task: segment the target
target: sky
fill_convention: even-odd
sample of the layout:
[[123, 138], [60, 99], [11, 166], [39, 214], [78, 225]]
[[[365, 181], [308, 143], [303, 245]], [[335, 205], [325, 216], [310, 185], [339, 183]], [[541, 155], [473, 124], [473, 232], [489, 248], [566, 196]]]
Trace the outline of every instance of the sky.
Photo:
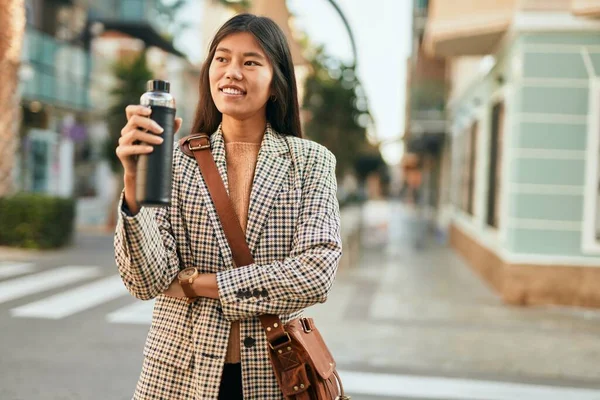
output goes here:
[[[346, 17], [353, 32], [357, 48], [357, 72], [367, 94], [371, 111], [375, 120], [377, 137], [381, 140], [388, 140], [402, 136], [404, 124], [404, 105], [406, 81], [406, 59], [410, 54], [411, 46], [412, 0], [337, 0], [338, 5]], [[288, 7], [295, 17], [296, 27], [306, 32], [312, 42], [324, 44], [328, 53], [350, 62], [352, 58], [352, 48], [344, 25], [334, 8], [325, 0], [287, 0]], [[391, 164], [398, 163], [402, 153], [401, 142], [381, 148], [384, 159]]]
[[[377, 139], [388, 140], [401, 137], [403, 133], [406, 78], [406, 62], [411, 50], [411, 30], [412, 0], [336, 0], [352, 28], [357, 48], [357, 72], [367, 94], [370, 110], [375, 120]], [[287, 0], [288, 8], [294, 16], [295, 28], [304, 31], [313, 43], [325, 45], [327, 53], [349, 63], [352, 59], [352, 49], [348, 35], [341, 19], [331, 4], [326, 0]], [[383, 159], [389, 164], [397, 164], [402, 154], [402, 143], [398, 141], [381, 147]], [[182, 50], [189, 54], [191, 60], [196, 61], [201, 55], [191, 47], [198, 39], [181, 37], [177, 44]]]

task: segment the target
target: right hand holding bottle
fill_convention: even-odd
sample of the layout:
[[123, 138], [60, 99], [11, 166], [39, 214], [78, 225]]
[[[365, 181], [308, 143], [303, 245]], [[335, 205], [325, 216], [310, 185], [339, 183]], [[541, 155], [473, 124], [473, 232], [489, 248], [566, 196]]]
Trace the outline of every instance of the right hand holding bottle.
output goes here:
[[[163, 139], [159, 135], [164, 131], [157, 123], [150, 119], [151, 109], [141, 105], [128, 105], [125, 110], [128, 122], [121, 131], [121, 136], [119, 139], [119, 144], [115, 151], [124, 168], [124, 172], [125, 176], [135, 177], [136, 171], [136, 165], [138, 156], [142, 154], [147, 154], [153, 151], [152, 145], [158, 145], [162, 143]], [[174, 134], [176, 134], [182, 123], [182, 118], [175, 118]]]

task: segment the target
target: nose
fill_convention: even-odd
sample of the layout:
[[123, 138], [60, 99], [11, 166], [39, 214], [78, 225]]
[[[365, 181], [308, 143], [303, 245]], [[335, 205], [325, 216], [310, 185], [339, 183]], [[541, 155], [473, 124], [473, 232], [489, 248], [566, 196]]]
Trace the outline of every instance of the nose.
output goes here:
[[232, 63], [228, 66], [225, 77], [229, 79], [235, 80], [239, 80], [238, 81], [242, 79], [242, 74], [240, 68], [234, 63]]

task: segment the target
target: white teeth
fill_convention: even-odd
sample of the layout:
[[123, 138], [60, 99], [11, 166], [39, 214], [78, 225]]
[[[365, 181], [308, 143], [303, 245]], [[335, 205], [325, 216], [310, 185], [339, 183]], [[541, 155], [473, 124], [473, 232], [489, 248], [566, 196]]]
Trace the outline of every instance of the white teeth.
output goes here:
[[242, 91], [232, 88], [223, 88], [222, 91], [227, 94], [240, 95], [244, 94], [243, 93]]

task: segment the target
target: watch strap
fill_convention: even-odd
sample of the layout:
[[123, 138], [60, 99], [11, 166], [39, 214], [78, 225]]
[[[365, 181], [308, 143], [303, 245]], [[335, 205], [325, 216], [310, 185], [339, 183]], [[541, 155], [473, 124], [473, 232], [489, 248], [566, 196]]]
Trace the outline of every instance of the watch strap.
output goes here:
[[188, 280], [179, 281], [184, 293], [188, 299], [189, 302], [193, 301], [194, 299], [198, 297], [194, 291], [192, 287], [192, 284], [188, 281], [190, 280]]

